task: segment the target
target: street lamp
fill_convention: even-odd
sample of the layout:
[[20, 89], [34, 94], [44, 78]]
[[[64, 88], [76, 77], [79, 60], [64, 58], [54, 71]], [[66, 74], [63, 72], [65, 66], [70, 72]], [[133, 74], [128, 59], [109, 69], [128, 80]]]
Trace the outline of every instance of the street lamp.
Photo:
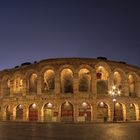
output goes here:
[[113, 98], [112, 102], [113, 101], [114, 112], [113, 113], [113, 122], [116, 122], [117, 121], [116, 112], [116, 108], [115, 110], [116, 105], [115, 107], [116, 103], [117, 99], [116, 100], [117, 96], [120, 96], [121, 95], [121, 91], [115, 86], [112, 86], [111, 91], [110, 89], [109, 93]]

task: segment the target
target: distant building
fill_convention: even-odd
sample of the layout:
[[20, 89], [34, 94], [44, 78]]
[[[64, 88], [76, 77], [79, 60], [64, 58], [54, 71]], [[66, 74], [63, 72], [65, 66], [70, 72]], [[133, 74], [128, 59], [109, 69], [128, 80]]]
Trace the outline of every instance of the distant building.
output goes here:
[[[140, 68], [126, 64], [123, 62], [118, 62], [112, 61], [102, 58], [95, 59], [75, 58], [51, 59], [41, 61], [33, 64], [25, 63], [18, 67], [12, 69], [6, 70], [0, 72], [0, 120], [27, 121], [33, 121], [56, 122], [91, 122], [112, 121], [114, 116], [114, 107], [115, 109], [115, 116], [117, 121], [140, 121], [140, 115], [139, 113], [140, 109]], [[116, 96], [116, 101], [114, 106], [110, 92], [113, 86], [121, 92], [120, 96]]]

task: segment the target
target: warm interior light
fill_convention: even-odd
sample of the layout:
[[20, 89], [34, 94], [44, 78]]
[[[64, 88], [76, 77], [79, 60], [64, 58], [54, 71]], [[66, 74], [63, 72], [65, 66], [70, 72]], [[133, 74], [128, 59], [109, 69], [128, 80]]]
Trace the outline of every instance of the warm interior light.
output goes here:
[[99, 66], [99, 70], [103, 69], [103, 67], [101, 66]]
[[67, 100], [65, 104], [67, 106], [69, 106], [69, 102]]
[[133, 107], [133, 104], [130, 104], [130, 107]]
[[104, 103], [102, 102], [100, 102], [100, 107], [104, 107]]
[[86, 101], [85, 103], [84, 101], [82, 104], [83, 107], [86, 107], [87, 105]]
[[20, 104], [19, 106], [20, 110], [22, 107]]
[[113, 99], [113, 102], [116, 102], [116, 99]]
[[31, 106], [34, 108], [36, 108], [36, 104], [35, 103]]
[[48, 108], [52, 108], [52, 103], [48, 103], [47, 106]]

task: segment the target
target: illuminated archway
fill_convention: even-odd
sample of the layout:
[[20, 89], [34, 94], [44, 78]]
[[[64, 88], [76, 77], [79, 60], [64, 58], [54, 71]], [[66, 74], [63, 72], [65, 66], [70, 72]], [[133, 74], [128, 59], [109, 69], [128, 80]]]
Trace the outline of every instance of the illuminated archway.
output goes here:
[[14, 80], [14, 86], [13, 86], [15, 94], [16, 93], [21, 93], [23, 88], [23, 80], [20, 76], [16, 76]]
[[128, 110], [128, 119], [131, 121], [136, 120], [136, 108], [134, 104], [130, 104]]
[[122, 104], [117, 102], [115, 105], [115, 109], [116, 119], [118, 121], [123, 121], [124, 120], [123, 115], [123, 108]]
[[34, 102], [34, 104], [31, 104], [29, 107], [29, 121], [38, 121], [38, 111], [37, 106]]
[[129, 96], [134, 97], [136, 97], [136, 81], [134, 76], [130, 74], [128, 77], [128, 81], [129, 91]]
[[82, 68], [79, 72], [79, 91], [82, 92], [87, 92], [91, 90], [91, 74], [89, 70], [85, 68]]
[[50, 70], [45, 71], [43, 79], [43, 90], [42, 88], [43, 92], [46, 92], [54, 90], [55, 86], [55, 74], [53, 70], [49, 69]]
[[18, 105], [16, 108], [16, 120], [22, 120], [23, 118], [23, 110], [22, 105]]
[[11, 81], [9, 77], [10, 76], [7, 76], [3, 78], [2, 83], [3, 96], [10, 96], [11, 85]]
[[52, 103], [48, 103], [46, 104], [45, 104], [43, 109], [44, 117], [44, 121], [51, 122], [53, 117], [53, 107]]
[[100, 67], [97, 67], [96, 71], [97, 85], [97, 94], [108, 94], [108, 84], [109, 72], [106, 70], [107, 69], [102, 66], [98, 66]]
[[65, 68], [67, 69], [63, 69], [61, 73], [61, 85], [62, 93], [73, 93], [73, 73], [71, 69]]
[[79, 117], [82, 117], [83, 119], [83, 121], [88, 122], [92, 121], [91, 120], [91, 105], [87, 104], [89, 103], [83, 102], [79, 107]]
[[11, 117], [10, 106], [7, 106], [5, 111], [6, 115], [6, 120], [11, 120]]
[[97, 106], [97, 119], [103, 121], [107, 121], [108, 117], [109, 117], [108, 114], [108, 105], [106, 103], [102, 102], [100, 102]]
[[37, 74], [34, 73], [30, 75], [29, 82], [29, 92], [37, 92]]
[[64, 102], [61, 107], [61, 121], [64, 122], [73, 122], [74, 120], [74, 112], [73, 105], [69, 102]]

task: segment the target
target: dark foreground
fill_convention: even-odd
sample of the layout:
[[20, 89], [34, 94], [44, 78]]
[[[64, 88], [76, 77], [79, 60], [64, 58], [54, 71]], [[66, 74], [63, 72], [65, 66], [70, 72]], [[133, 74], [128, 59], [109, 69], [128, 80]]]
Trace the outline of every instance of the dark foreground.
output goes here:
[[110, 123], [105, 124], [101, 123], [101, 124], [96, 123], [92, 124], [55, 124], [35, 123], [29, 123], [9, 122], [0, 122], [0, 140], [140, 140], [140, 123], [118, 123], [114, 124]]

